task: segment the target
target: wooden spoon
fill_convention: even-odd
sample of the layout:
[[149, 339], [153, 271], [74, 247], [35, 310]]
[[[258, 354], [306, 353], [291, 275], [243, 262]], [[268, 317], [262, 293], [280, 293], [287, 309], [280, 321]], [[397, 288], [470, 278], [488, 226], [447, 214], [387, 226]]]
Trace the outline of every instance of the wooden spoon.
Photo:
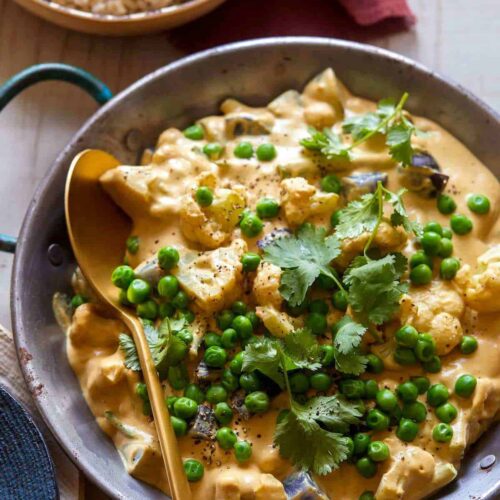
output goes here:
[[65, 208], [67, 227], [73, 250], [82, 273], [100, 300], [112, 309], [118, 318], [122, 320], [132, 333], [150, 400], [159, 441], [171, 494], [174, 500], [187, 500], [191, 498], [191, 491], [184, 472], [182, 461], [159, 380], [141, 322], [131, 311], [123, 307], [118, 301], [118, 291], [111, 281], [111, 275], [114, 268], [122, 263], [126, 240], [130, 234], [132, 222], [104, 191], [100, 185], [99, 178], [106, 171], [121, 164], [117, 159], [104, 151], [96, 150], [85, 150], [75, 157], [68, 172], [65, 191]]

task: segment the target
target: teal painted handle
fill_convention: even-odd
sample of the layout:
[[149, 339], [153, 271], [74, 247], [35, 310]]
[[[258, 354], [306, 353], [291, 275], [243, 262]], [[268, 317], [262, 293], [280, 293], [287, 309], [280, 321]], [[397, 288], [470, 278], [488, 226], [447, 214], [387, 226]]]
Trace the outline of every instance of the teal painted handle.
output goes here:
[[[0, 111], [16, 96], [25, 89], [39, 82], [51, 80], [65, 81], [78, 86], [91, 95], [99, 104], [103, 104], [110, 100], [113, 96], [111, 90], [101, 81], [83, 69], [74, 66], [58, 63], [45, 63], [29, 67], [15, 75], [0, 85]], [[10, 236], [0, 233], [0, 251], [14, 253], [17, 240], [15, 237]]]

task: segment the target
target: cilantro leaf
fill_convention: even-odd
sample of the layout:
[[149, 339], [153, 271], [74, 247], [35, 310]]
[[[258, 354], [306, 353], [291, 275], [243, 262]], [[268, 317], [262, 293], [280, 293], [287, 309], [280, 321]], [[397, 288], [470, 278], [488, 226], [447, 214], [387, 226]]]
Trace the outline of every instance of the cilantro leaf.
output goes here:
[[367, 193], [358, 200], [351, 201], [347, 206], [341, 210], [339, 223], [336, 227], [336, 236], [341, 239], [348, 238], [354, 238], [366, 232], [372, 232], [377, 225], [379, 215], [380, 203], [378, 193]]
[[396, 113], [397, 105], [394, 100], [390, 98], [386, 98], [379, 101], [377, 105], [377, 109], [376, 113], [383, 119], [387, 119], [391, 117]]
[[293, 306], [299, 305], [304, 301], [307, 291], [311, 287], [318, 276], [324, 274], [334, 279], [336, 279], [327, 265], [340, 254], [340, 241], [333, 235], [326, 237], [326, 229], [306, 224], [300, 227], [295, 236], [286, 236], [273, 241], [264, 248], [264, 259], [286, 271], [282, 272], [280, 291], [283, 297]]
[[411, 163], [414, 151], [410, 141], [415, 129], [413, 125], [406, 120], [404, 120], [395, 125], [391, 126], [388, 130], [386, 139], [386, 143], [389, 148], [389, 152], [394, 159], [404, 165], [410, 165]]
[[301, 140], [300, 143], [303, 147], [309, 150], [318, 152], [329, 160], [349, 160], [350, 157], [348, 149], [342, 142], [341, 138], [330, 129], [326, 128], [321, 132], [310, 126], [309, 131], [310, 136]]
[[365, 326], [355, 322], [348, 316], [344, 316], [335, 326], [336, 328], [336, 332], [333, 343], [335, 348], [342, 354], [348, 354], [358, 347], [367, 329]]
[[342, 124], [343, 131], [351, 134], [354, 140], [357, 141], [364, 139], [370, 134], [376, 133], [379, 129], [381, 118], [377, 113], [368, 113], [361, 115], [357, 115], [347, 118]]
[[354, 375], [359, 375], [365, 372], [368, 360], [366, 356], [360, 353], [358, 347], [347, 354], [340, 353], [334, 346], [334, 350], [335, 366], [336, 370], [342, 373]]
[[390, 254], [381, 259], [369, 261], [365, 264], [351, 269], [348, 275], [344, 277], [345, 283], [349, 286], [348, 299], [352, 309], [364, 324], [372, 323], [379, 325], [391, 319], [399, 307], [399, 301], [406, 289], [406, 285], [399, 282], [402, 273], [406, 267], [406, 259]]
[[124, 363], [127, 368], [133, 371], [141, 371], [141, 368], [135, 344], [131, 336], [125, 333], [120, 333], [118, 339], [120, 347], [124, 355], [125, 359]]
[[384, 190], [385, 198], [392, 206], [394, 210], [393, 214], [391, 216], [391, 222], [394, 226], [401, 225], [408, 232], [413, 232], [417, 237], [421, 237], [423, 233], [423, 230], [421, 226], [418, 222], [410, 220], [405, 207], [402, 197], [408, 191], [404, 188], [402, 188], [396, 194], [388, 190]]
[[284, 375], [281, 369], [280, 347], [278, 341], [266, 338], [262, 338], [257, 342], [248, 344], [243, 352], [243, 361], [242, 370], [245, 372], [251, 372], [257, 370], [271, 379], [283, 389], [285, 385]]
[[297, 368], [307, 368], [311, 370], [318, 370], [321, 366], [321, 355], [322, 357], [321, 347], [314, 336], [309, 329], [300, 329], [290, 333], [283, 338], [283, 342], [286, 354], [291, 360]]
[[321, 475], [327, 474], [338, 468], [341, 462], [347, 459], [349, 454], [347, 437], [337, 432], [332, 432], [321, 427], [320, 423], [327, 425], [340, 424], [345, 426], [359, 422], [360, 413], [357, 409], [355, 403], [349, 402], [336, 396], [330, 396], [321, 398], [313, 398], [303, 405], [293, 402], [291, 410], [276, 427], [274, 441], [280, 448], [281, 455], [289, 459], [299, 470], [311, 470], [315, 473]]

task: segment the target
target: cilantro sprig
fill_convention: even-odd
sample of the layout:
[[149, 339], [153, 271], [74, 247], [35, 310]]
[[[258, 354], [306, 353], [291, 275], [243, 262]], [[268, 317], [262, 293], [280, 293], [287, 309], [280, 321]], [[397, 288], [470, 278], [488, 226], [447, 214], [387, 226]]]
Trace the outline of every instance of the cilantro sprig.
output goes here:
[[350, 117], [341, 124], [343, 132], [352, 135], [353, 141], [350, 145], [343, 143], [341, 136], [326, 127], [321, 132], [313, 128], [309, 129], [310, 136], [301, 140], [300, 144], [305, 148], [319, 153], [328, 160], [351, 160], [351, 151], [376, 134], [384, 134], [390, 154], [394, 160], [405, 165], [410, 165], [414, 152], [411, 142], [412, 136], [418, 132], [413, 123], [406, 118], [403, 108], [409, 96], [408, 92], [404, 93], [397, 105], [392, 99], [384, 99], [379, 102], [376, 111]]
[[314, 226], [310, 224], [303, 224], [295, 235], [283, 237], [275, 240], [264, 248], [264, 260], [280, 267], [283, 271], [281, 277], [280, 292], [285, 299], [292, 306], [300, 305], [304, 300], [308, 290], [320, 274], [327, 276], [334, 280], [341, 289], [342, 285], [327, 265], [340, 254], [340, 243], [337, 237], [333, 235], [327, 236], [324, 228]]
[[320, 348], [310, 330], [304, 329], [289, 334], [282, 340], [264, 338], [247, 346], [243, 352], [243, 371], [257, 370], [269, 377], [288, 392], [290, 410], [277, 425], [274, 436], [274, 441], [283, 456], [291, 460], [296, 467], [303, 470], [310, 470], [319, 475], [327, 474], [337, 468], [349, 456], [348, 438], [342, 434], [349, 432], [349, 425], [357, 425], [362, 414], [356, 402], [348, 401], [339, 395], [313, 397], [302, 405], [293, 399], [288, 378], [288, 371], [301, 367], [312, 369], [319, 369], [321, 352]]

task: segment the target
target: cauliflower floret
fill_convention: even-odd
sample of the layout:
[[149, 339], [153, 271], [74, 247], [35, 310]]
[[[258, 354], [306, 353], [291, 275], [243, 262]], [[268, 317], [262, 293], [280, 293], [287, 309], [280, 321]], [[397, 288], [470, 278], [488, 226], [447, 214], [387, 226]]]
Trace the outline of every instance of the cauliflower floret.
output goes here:
[[303, 177], [296, 177], [287, 179], [281, 181], [281, 192], [282, 206], [287, 220], [290, 225], [299, 225], [303, 223], [310, 217], [319, 215], [328, 214], [334, 211], [338, 205], [339, 197], [336, 193], [325, 193], [318, 190]]
[[300, 326], [302, 321], [298, 318], [293, 318], [284, 312], [280, 312], [272, 306], [260, 306], [256, 308], [256, 315], [263, 321], [264, 325], [269, 331], [273, 335], [277, 337], [283, 337]]
[[478, 272], [473, 274], [470, 265], [464, 265], [457, 275], [455, 280], [457, 284], [463, 288], [465, 301], [471, 308], [481, 312], [500, 312], [500, 244], [491, 248], [477, 259], [477, 266]]
[[[408, 238], [408, 234], [402, 226], [394, 226], [384, 221], [380, 225], [376, 234], [373, 240], [372, 245], [379, 248], [384, 253], [394, 252], [402, 250], [405, 246]], [[342, 252], [335, 262], [342, 267], [347, 267], [353, 258], [362, 252], [370, 236], [370, 233], [364, 233], [357, 237], [350, 239], [346, 239], [342, 241]]]
[[266, 262], [262, 262], [258, 267], [253, 286], [253, 294], [258, 305], [263, 306], [272, 306], [278, 309], [281, 307], [283, 300], [279, 290], [281, 274], [281, 269], [276, 265]]
[[435, 280], [429, 287], [414, 289], [410, 295], [404, 295], [401, 300], [401, 310], [400, 315], [402, 324], [412, 324], [418, 331], [430, 333], [436, 342], [436, 351], [438, 355], [444, 355], [450, 352], [461, 340], [463, 332], [460, 320], [464, 312], [464, 304], [459, 294], [450, 283]]
[[[205, 173], [197, 178], [197, 183], [190, 193], [182, 197], [180, 215], [181, 229], [185, 237], [191, 241], [198, 243], [210, 248], [216, 248], [228, 241], [246, 205], [246, 201], [243, 188], [235, 187], [231, 189], [217, 188], [217, 176], [212, 173]], [[200, 206], [195, 199], [195, 191], [200, 186], [207, 186], [213, 191], [214, 199], [211, 205], [207, 207]]]
[[245, 240], [237, 239], [228, 246], [205, 252], [185, 252], [182, 256], [177, 269], [177, 277], [182, 287], [198, 308], [204, 312], [211, 313], [231, 304], [241, 292], [243, 278], [241, 258], [248, 248]]

